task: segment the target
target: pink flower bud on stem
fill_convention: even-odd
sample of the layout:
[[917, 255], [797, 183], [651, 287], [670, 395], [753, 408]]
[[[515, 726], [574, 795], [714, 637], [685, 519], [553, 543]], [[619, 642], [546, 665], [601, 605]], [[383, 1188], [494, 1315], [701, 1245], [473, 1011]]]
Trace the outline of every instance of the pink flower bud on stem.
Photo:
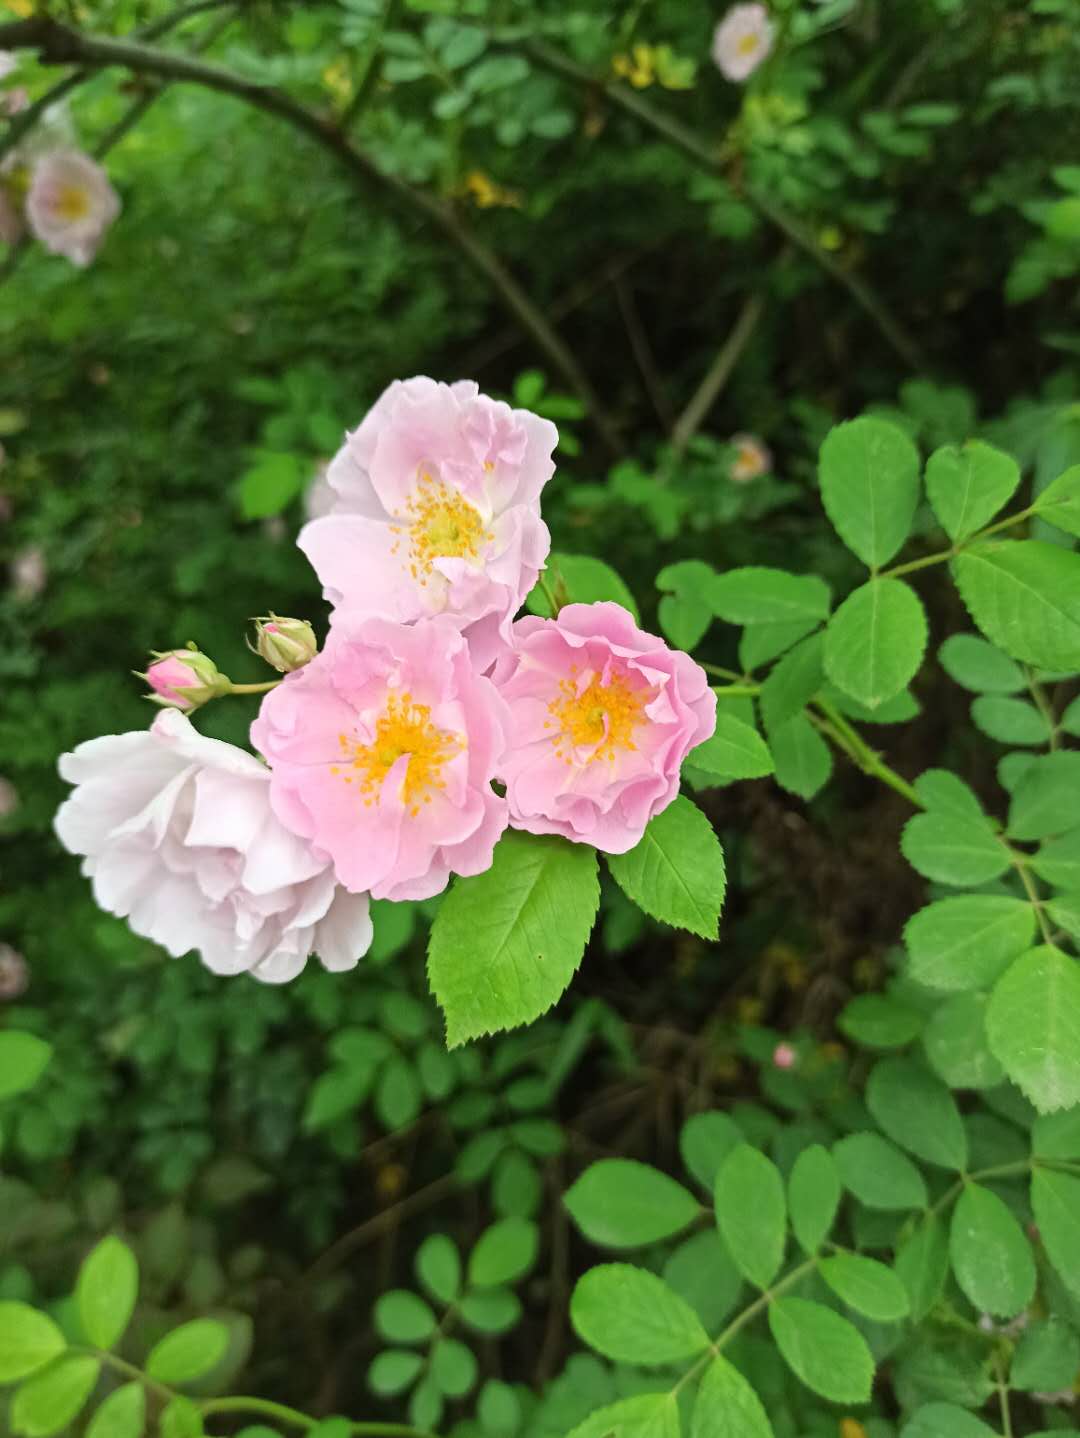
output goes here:
[[777, 1069], [786, 1070], [792, 1069], [797, 1065], [798, 1057], [797, 1053], [793, 1046], [785, 1042], [781, 1042], [775, 1048], [772, 1057], [772, 1063]]
[[255, 643], [248, 646], [281, 674], [292, 672], [308, 664], [318, 651], [318, 643], [310, 622], [293, 618], [283, 618], [272, 613], [270, 615], [255, 619]]
[[155, 660], [140, 677], [146, 680], [153, 692], [145, 697], [158, 705], [188, 711], [200, 707], [211, 699], [230, 693], [233, 687], [230, 680], [218, 670], [214, 662], [191, 644], [188, 648], [162, 652], [152, 651]]

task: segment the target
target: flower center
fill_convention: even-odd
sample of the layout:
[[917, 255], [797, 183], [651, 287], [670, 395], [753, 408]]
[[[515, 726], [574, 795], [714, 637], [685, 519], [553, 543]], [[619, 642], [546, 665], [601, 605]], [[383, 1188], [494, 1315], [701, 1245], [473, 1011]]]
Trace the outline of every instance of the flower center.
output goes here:
[[59, 187], [55, 197], [54, 208], [58, 217], [68, 223], [76, 222], [86, 217], [90, 210], [90, 202], [88, 193], [83, 187], [73, 184], [64, 184]]
[[[394, 534], [408, 535], [410, 574], [425, 586], [432, 571], [434, 559], [449, 557], [475, 559], [483, 546], [495, 537], [485, 529], [481, 514], [459, 492], [436, 480], [426, 470], [421, 472], [418, 486], [405, 506], [405, 524], [391, 527]], [[400, 539], [391, 550], [395, 554], [400, 546]]]
[[376, 723], [373, 742], [361, 745], [343, 733], [338, 737], [347, 769], [337, 765], [331, 766], [331, 773], [341, 776], [346, 784], [357, 783], [365, 806], [370, 806], [378, 796], [384, 779], [397, 761], [407, 754], [409, 758], [401, 791], [401, 798], [414, 818], [420, 811], [420, 805], [430, 803], [433, 792], [445, 789], [445, 781], [441, 776], [442, 766], [465, 747], [461, 737], [438, 729], [430, 720], [430, 706], [414, 703], [410, 693], [389, 694], [385, 710]]
[[576, 666], [572, 666], [569, 677], [559, 681], [559, 695], [548, 704], [548, 711], [553, 717], [547, 727], [560, 726], [554, 741], [556, 752], [568, 764], [575, 762], [566, 750], [594, 746], [586, 762], [601, 758], [613, 760], [619, 751], [636, 751], [633, 735], [636, 726], [643, 722], [644, 708], [650, 697], [648, 688], [634, 688], [623, 674], [613, 673], [605, 685], [595, 673], [584, 690], [579, 688]]
[[737, 43], [737, 50], [740, 55], [744, 56], [752, 54], [758, 47], [759, 39], [757, 35], [753, 33], [743, 34]]

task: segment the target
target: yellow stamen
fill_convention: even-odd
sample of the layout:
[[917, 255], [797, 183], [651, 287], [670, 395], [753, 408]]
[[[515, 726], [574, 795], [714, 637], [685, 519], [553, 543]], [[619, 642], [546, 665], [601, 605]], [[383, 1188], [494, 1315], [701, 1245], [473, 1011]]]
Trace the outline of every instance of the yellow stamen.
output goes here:
[[66, 184], [60, 186], [56, 194], [54, 206], [57, 215], [66, 222], [73, 223], [85, 218], [90, 210], [90, 198], [85, 188], [75, 184]]
[[595, 672], [586, 687], [579, 692], [575, 665], [569, 677], [559, 682], [559, 696], [548, 705], [548, 710], [560, 727], [554, 739], [556, 753], [568, 764], [575, 763], [576, 757], [566, 751], [595, 746], [584, 762], [600, 759], [614, 760], [618, 753], [637, 750], [633, 735], [636, 727], [644, 721], [644, 710], [653, 693], [645, 686], [635, 688], [624, 674], [613, 673], [605, 685]]
[[758, 48], [759, 42], [759, 38], [757, 34], [753, 33], [743, 34], [737, 43], [737, 50], [739, 54], [745, 56], [751, 54]]
[[[417, 488], [405, 506], [404, 524], [392, 527], [395, 534], [408, 533], [409, 551], [408, 566], [411, 574], [424, 586], [432, 572], [434, 560], [445, 557], [477, 558], [483, 546], [494, 539], [493, 533], [485, 529], [481, 514], [459, 492], [436, 480], [426, 471], [422, 471]], [[393, 546], [392, 552], [398, 552], [400, 541]]]
[[357, 782], [365, 806], [370, 806], [379, 797], [383, 782], [395, 763], [404, 755], [410, 756], [399, 795], [413, 817], [420, 813], [420, 803], [431, 803], [432, 793], [446, 789], [445, 780], [441, 777], [443, 766], [466, 747], [460, 736], [439, 729], [431, 722], [429, 706], [413, 702], [411, 695], [406, 693], [388, 695], [385, 711], [376, 722], [373, 742], [362, 745], [343, 733], [338, 737], [344, 760], [354, 772], [348, 776], [342, 775], [340, 766], [331, 766], [331, 772], [343, 778], [346, 783]]

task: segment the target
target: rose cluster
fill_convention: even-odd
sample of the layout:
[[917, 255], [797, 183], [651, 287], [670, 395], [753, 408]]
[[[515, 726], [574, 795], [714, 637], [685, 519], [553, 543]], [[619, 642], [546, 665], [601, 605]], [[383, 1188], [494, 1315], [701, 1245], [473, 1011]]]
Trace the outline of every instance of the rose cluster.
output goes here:
[[[79, 268], [90, 265], [107, 231], [120, 212], [120, 202], [102, 166], [79, 149], [68, 111], [61, 103], [50, 108], [28, 138], [11, 149], [0, 161], [0, 243], [15, 245], [27, 229], [51, 253], [62, 255]], [[23, 88], [10, 85], [0, 91], [0, 115], [13, 120], [28, 106], [28, 96]], [[18, 65], [14, 56], [0, 50], [0, 84], [11, 79]]]
[[[368, 897], [397, 901], [434, 897], [455, 876], [482, 873], [507, 825], [621, 854], [638, 843], [649, 820], [677, 797], [681, 762], [715, 728], [715, 698], [699, 665], [641, 629], [621, 605], [568, 603], [553, 618], [515, 617], [545, 564], [551, 542], [539, 508], [558, 433], [549, 421], [481, 395], [474, 384], [415, 379], [393, 383], [346, 441], [326, 473], [331, 499], [298, 536], [332, 606], [328, 635], [320, 650], [309, 624], [272, 615], [256, 624], [256, 649], [284, 678], [264, 685], [235, 685], [193, 647], [158, 654], [145, 675], [162, 712], [147, 731], [90, 740], [60, 760], [61, 775], [78, 787], [56, 816], [60, 839], [84, 859], [98, 903], [177, 955], [196, 948], [211, 970], [282, 982], [296, 975], [312, 951], [331, 969], [353, 966], [371, 941]], [[196, 733], [186, 713], [221, 694], [267, 689], [250, 735], [257, 757]]]

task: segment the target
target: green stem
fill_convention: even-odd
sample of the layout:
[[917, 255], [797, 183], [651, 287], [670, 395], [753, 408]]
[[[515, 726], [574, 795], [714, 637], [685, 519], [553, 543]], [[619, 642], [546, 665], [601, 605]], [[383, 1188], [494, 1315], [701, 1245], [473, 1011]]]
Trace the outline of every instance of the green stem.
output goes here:
[[1036, 706], [1049, 728], [1049, 735], [1048, 746], [1051, 752], [1057, 750], [1059, 739], [1059, 732], [1053, 709], [1042, 686], [1037, 680], [1033, 671], [1027, 666], [1023, 666], [1026, 684]]
[[700, 667], [710, 674], [739, 683], [743, 682], [746, 676], [740, 674], [735, 671], [713, 664], [698, 660]]
[[1036, 513], [1038, 508], [1032, 506], [1007, 517], [985, 528], [942, 551], [894, 566], [879, 573], [875, 577], [880, 579], [897, 577], [901, 575], [914, 572], [952, 559], [968, 548], [984, 540], [993, 534], [1021, 523]]
[[876, 577], [880, 579], [897, 577], [901, 575], [911, 573], [950, 560], [956, 556], [958, 550], [955, 546], [950, 548], [916, 560], [909, 561], [880, 572]]
[[1031, 874], [1026, 857], [1014, 850], [1006, 844], [1011, 863], [1018, 873], [1028, 899], [1034, 910], [1044, 942], [1052, 944], [1053, 935], [1048, 921], [1034, 880]]
[[238, 684], [230, 682], [228, 694], [255, 694], [267, 692], [280, 684], [282, 679], [260, 683]]
[[112, 1353], [89, 1346], [72, 1345], [72, 1351], [84, 1352], [93, 1356], [107, 1366], [129, 1379], [140, 1383], [155, 1393], [165, 1402], [171, 1402], [175, 1395], [174, 1391], [165, 1385], [153, 1379], [137, 1367], [129, 1363]]
[[995, 1356], [994, 1365], [1001, 1417], [1002, 1421], [1003, 1438], [1013, 1438], [1013, 1431], [1009, 1401], [1009, 1393], [1002, 1356], [999, 1351]]
[[718, 1353], [748, 1324], [755, 1318], [776, 1298], [798, 1283], [816, 1267], [816, 1259], [810, 1258], [799, 1265], [771, 1289], [767, 1289], [721, 1332], [712, 1345], [713, 1352]]
[[760, 693], [760, 686], [756, 684], [733, 684], [726, 686], [713, 688], [718, 698], [744, 697], [754, 697]]
[[920, 809], [924, 807], [923, 801], [913, 787], [881, 759], [831, 703], [819, 697], [814, 703], [831, 727], [844, 741], [844, 747], [857, 765], [866, 773], [879, 779]]
[[[308, 1430], [315, 1428], [320, 1420], [288, 1406], [256, 1397], [239, 1396], [206, 1399], [198, 1404], [202, 1415], [230, 1413], [254, 1413]], [[358, 1438], [434, 1438], [428, 1431], [400, 1424], [376, 1422], [352, 1422], [349, 1431]]]

